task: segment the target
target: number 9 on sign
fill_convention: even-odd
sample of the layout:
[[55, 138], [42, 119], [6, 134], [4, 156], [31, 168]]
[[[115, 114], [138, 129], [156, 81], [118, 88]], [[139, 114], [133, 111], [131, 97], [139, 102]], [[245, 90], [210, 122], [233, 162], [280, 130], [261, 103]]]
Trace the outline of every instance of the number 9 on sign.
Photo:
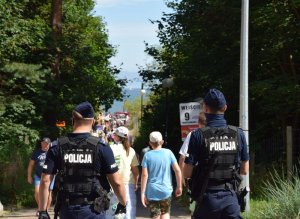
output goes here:
[[190, 118], [190, 114], [189, 113], [185, 113], [184, 116], [185, 116], [185, 120], [188, 121]]

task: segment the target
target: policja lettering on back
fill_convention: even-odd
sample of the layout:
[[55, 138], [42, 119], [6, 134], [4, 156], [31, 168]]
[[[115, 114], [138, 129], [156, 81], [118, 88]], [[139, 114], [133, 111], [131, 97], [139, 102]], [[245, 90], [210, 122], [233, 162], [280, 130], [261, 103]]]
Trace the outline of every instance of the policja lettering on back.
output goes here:
[[190, 178], [191, 194], [192, 199], [196, 200], [197, 204], [194, 212], [192, 218], [197, 219], [207, 218], [211, 219], [228, 218], [242, 218], [240, 214], [241, 209], [238, 198], [235, 194], [242, 178], [239, 175], [246, 175], [249, 170], [249, 155], [247, 149], [247, 142], [242, 129], [228, 125], [224, 115], [227, 108], [227, 103], [224, 94], [220, 91], [216, 89], [210, 89], [205, 96], [203, 108], [206, 115], [207, 123], [207, 129], [199, 129], [192, 133], [188, 151], [189, 155], [185, 160], [185, 165], [183, 170], [183, 174], [186, 178]]
[[217, 139], [219, 140], [211, 141], [210, 142], [210, 151], [236, 151], [237, 147], [236, 146], [236, 142], [235, 140], [227, 139]]
[[65, 154], [64, 157], [65, 162], [68, 163], [92, 163], [92, 155], [90, 154]]
[[119, 202], [116, 214], [126, 212], [126, 198], [125, 189], [118, 171], [118, 167], [114, 167], [115, 161], [111, 149], [106, 145], [102, 143], [100, 139], [90, 135], [92, 128], [95, 114], [92, 105], [88, 102], [84, 102], [77, 105], [72, 112], [72, 132], [58, 138], [57, 142], [53, 147], [49, 149], [43, 170], [40, 188], [39, 219], [50, 219], [46, 209], [46, 202], [48, 198], [49, 183], [54, 175], [56, 175], [55, 188], [56, 192], [56, 202], [54, 210], [54, 218], [57, 218], [58, 214], [60, 219], [92, 218], [103, 219], [107, 217], [105, 211], [109, 206], [109, 200], [107, 194], [111, 185], [118, 195]]
[[[202, 158], [197, 166], [194, 167], [192, 178], [190, 181], [191, 198], [196, 201], [198, 201], [199, 197], [204, 195], [200, 192], [202, 192], [202, 186], [209, 188], [209, 187], [218, 186], [225, 188], [229, 185], [233, 185], [234, 177], [236, 168], [233, 167], [239, 148], [237, 137], [237, 128], [233, 126], [229, 126], [224, 128], [207, 127], [199, 129], [202, 134], [204, 144], [201, 150], [201, 154]], [[211, 167], [209, 168], [203, 168], [204, 165]], [[207, 190], [205, 187], [203, 191]]]
[[[92, 136], [90, 136], [83, 140], [76, 141], [76, 139], [63, 136], [58, 139], [58, 160], [62, 158], [64, 162], [59, 163], [58, 166], [59, 171], [57, 175], [58, 179], [58, 185], [61, 189], [59, 191], [61, 199], [61, 203], [66, 203], [70, 205], [86, 205], [94, 203], [94, 206], [98, 196], [104, 195], [101, 199], [97, 206], [97, 210], [94, 208], [94, 211], [100, 213], [107, 210], [107, 197], [108, 199], [106, 192], [99, 183], [98, 177], [101, 177], [99, 168], [98, 170], [95, 166], [100, 148], [105, 146], [99, 144], [100, 139]], [[57, 205], [59, 212], [59, 206]]]

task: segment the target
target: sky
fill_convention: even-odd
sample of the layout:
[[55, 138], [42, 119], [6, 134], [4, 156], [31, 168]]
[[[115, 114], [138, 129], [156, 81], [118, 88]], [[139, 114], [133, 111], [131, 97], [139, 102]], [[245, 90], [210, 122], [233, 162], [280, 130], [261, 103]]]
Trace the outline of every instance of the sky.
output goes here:
[[151, 63], [152, 61], [151, 57], [144, 52], [145, 48], [145, 41], [151, 45], [159, 45], [157, 34], [157, 25], [150, 22], [149, 19], [154, 20], [160, 20], [162, 16], [163, 12], [170, 12], [166, 5], [164, 0], [96, 0], [96, 5], [94, 9], [94, 15], [103, 17], [109, 36], [109, 41], [112, 45], [117, 47], [117, 52], [116, 56], [110, 60], [112, 64], [122, 68], [121, 72], [119, 75], [120, 78], [128, 78], [131, 82], [127, 84], [127, 88], [141, 88], [141, 80], [138, 74], [139, 66], [144, 67], [147, 63]]

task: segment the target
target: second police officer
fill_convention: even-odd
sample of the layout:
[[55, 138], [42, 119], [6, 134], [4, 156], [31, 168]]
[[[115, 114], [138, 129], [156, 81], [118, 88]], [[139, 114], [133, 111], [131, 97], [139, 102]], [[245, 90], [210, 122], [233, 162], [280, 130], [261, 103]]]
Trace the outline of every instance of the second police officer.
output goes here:
[[105, 211], [109, 205], [105, 189], [109, 190], [109, 186], [106, 180], [108, 180], [118, 198], [119, 202], [116, 213], [126, 213], [126, 200], [125, 189], [118, 171], [111, 148], [106, 145], [101, 143], [99, 138], [94, 137], [90, 135], [91, 128], [94, 122], [94, 110], [92, 106], [89, 102], [84, 102], [76, 106], [72, 114], [72, 118], [73, 132], [68, 134], [67, 137], [60, 137], [56, 146], [53, 146], [48, 152], [43, 171], [40, 188], [39, 219], [46, 219], [50, 218], [46, 210], [49, 184], [53, 176], [57, 173], [57, 179], [55, 185], [58, 189], [57, 199], [55, 207], [55, 212], [59, 212], [59, 218], [62, 219], [84, 218], [95, 219], [105, 218]]
[[238, 198], [236, 192], [241, 180], [240, 174], [245, 176], [249, 170], [249, 157], [246, 140], [243, 131], [239, 128], [233, 126], [229, 126], [224, 118], [224, 114], [227, 108], [227, 104], [224, 96], [222, 92], [216, 89], [210, 89], [204, 99], [204, 111], [206, 116], [207, 124], [206, 128], [198, 129], [192, 133], [190, 140], [188, 152], [189, 156], [185, 160], [183, 174], [185, 178], [190, 178], [191, 197], [197, 202], [195, 211], [192, 218], [197, 219], [225, 219], [230, 218], [234, 219], [241, 218], [240, 213], [240, 208]]

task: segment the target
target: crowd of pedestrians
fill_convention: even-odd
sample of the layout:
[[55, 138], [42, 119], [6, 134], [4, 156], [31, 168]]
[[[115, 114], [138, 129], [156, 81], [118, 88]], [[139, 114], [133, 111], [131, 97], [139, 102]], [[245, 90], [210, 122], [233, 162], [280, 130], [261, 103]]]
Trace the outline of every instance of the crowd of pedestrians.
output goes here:
[[[192, 200], [195, 204], [192, 215], [193, 219], [208, 218], [241, 218], [238, 198], [236, 192], [240, 183], [240, 174], [244, 175], [248, 173], [249, 167], [249, 157], [246, 147], [245, 137], [242, 130], [236, 127], [228, 125], [224, 117], [224, 113], [227, 108], [225, 97], [221, 91], [212, 88], [205, 96], [203, 110], [199, 115], [199, 128], [188, 134], [179, 152], [180, 156], [178, 163], [172, 151], [163, 147], [164, 140], [161, 133], [157, 131], [150, 132], [148, 145], [142, 151], [141, 160], [132, 146], [132, 139], [126, 126], [129, 118], [127, 114], [111, 116], [100, 113], [95, 120], [95, 111], [89, 102], [84, 102], [77, 105], [72, 113], [73, 131], [66, 136], [60, 137], [52, 143], [49, 138], [44, 138], [41, 142], [41, 147], [36, 149], [33, 153], [28, 166], [28, 182], [35, 184], [35, 197], [39, 210], [39, 219], [46, 219], [50, 218], [47, 212], [51, 202], [51, 196], [50, 192], [53, 188], [54, 176], [56, 176], [55, 187], [59, 189], [56, 195], [55, 214], [62, 218], [103, 218], [112, 219], [121, 218], [132, 219], [136, 218], [136, 206], [137, 200], [136, 193], [139, 184], [140, 166], [141, 168], [141, 188], [140, 199], [143, 206], [149, 208], [149, 217], [155, 219], [170, 219], [172, 193], [176, 197], [182, 196], [183, 187], [187, 187]], [[172, 177], [172, 170], [175, 174], [176, 184], [174, 185]], [[32, 177], [35, 166], [34, 181]]]
[[[92, 131], [92, 135], [98, 137], [103, 141], [109, 144], [114, 144], [114, 132], [118, 127], [123, 126], [127, 127], [129, 123], [130, 119], [129, 114], [125, 112], [119, 112], [111, 114], [110, 113], [106, 114], [104, 112], [100, 112], [95, 120], [95, 122], [93, 125]], [[129, 135], [127, 137], [130, 143], [132, 143], [132, 137], [133, 136]]]

